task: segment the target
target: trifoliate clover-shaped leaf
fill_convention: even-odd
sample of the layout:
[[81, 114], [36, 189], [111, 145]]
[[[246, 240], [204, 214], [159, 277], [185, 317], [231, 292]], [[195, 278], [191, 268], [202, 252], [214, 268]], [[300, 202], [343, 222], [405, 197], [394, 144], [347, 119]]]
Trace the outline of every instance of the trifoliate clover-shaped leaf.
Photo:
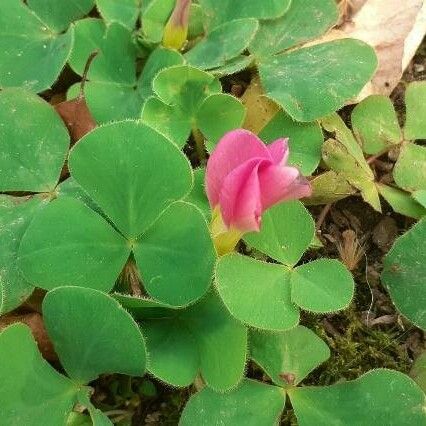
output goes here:
[[215, 274], [215, 284], [222, 299], [233, 316], [250, 326], [266, 330], [283, 331], [293, 328], [299, 322], [299, 307], [315, 312], [330, 312], [340, 310], [348, 306], [353, 296], [354, 283], [351, 275], [341, 263], [336, 260], [324, 259], [318, 260], [294, 267], [311, 243], [314, 235], [314, 226], [312, 218], [299, 201], [282, 203], [268, 210], [264, 215], [260, 232], [248, 234], [243, 238], [250, 245], [284, 265], [268, 263], [237, 254], [232, 254], [221, 257], [218, 261]]
[[210, 389], [206, 388], [192, 396], [185, 407], [179, 424], [182, 426], [190, 426], [195, 425], [204, 426], [215, 425], [234, 426], [247, 425], [245, 426], [276, 425], [285, 406], [285, 391], [277, 387], [251, 380], [245, 379], [237, 389], [229, 393], [217, 393]]
[[[63, 285], [83, 286], [105, 291], [111, 290], [129, 255], [133, 252], [146, 292], [163, 302], [178, 306], [185, 305], [203, 296], [210, 286], [215, 254], [207, 224], [201, 212], [193, 205], [176, 201], [186, 197], [192, 186], [192, 172], [188, 161], [175, 145], [163, 136], [141, 122], [125, 121], [99, 127], [81, 139], [71, 152], [69, 164], [72, 177], [93, 201], [81, 201], [65, 196], [60, 196], [35, 218], [22, 240], [19, 257], [19, 265], [28, 281], [48, 290]], [[91, 205], [96, 205], [97, 209], [92, 210]]]
[[397, 239], [392, 248], [385, 258], [384, 263], [384, 268], [381, 279], [387, 288], [394, 303], [398, 310], [413, 323], [421, 328], [426, 329], [426, 312], [424, 308], [426, 301], [426, 289], [424, 282], [426, 263], [426, 247], [424, 243], [426, 236], [426, 219], [423, 219], [418, 223], [404, 235]]
[[147, 350], [149, 354], [148, 371], [161, 380], [174, 386], [189, 386], [199, 373], [208, 386], [219, 391], [229, 390], [236, 387], [243, 377], [247, 355], [247, 329], [230, 315], [217, 296], [213, 293], [209, 293], [206, 297], [196, 304], [184, 309], [172, 309], [165, 305], [161, 305], [142, 299], [119, 296], [118, 300], [141, 322], [141, 327], [147, 341]]
[[[377, 66], [377, 59], [373, 49], [360, 41], [348, 39], [328, 42], [307, 47], [299, 48], [304, 43], [321, 36], [337, 22], [339, 14], [336, 2], [332, 0], [302, 0], [281, 3], [284, 8], [282, 13], [269, 19], [260, 21], [260, 27], [248, 50], [255, 56], [264, 93], [271, 99], [276, 102], [296, 121], [312, 121], [328, 114], [342, 107], [346, 101], [357, 95], [373, 74]], [[224, 0], [227, 8], [223, 7], [223, 13], [234, 9], [235, 2]], [[214, 15], [210, 10], [207, 16]]]
[[[137, 77], [137, 49], [132, 37], [131, 31], [117, 23], [113, 23], [106, 30], [103, 21], [89, 18], [78, 22], [76, 26], [76, 43], [69, 63], [77, 73], [82, 74], [85, 65], [90, 54], [95, 51], [99, 52], [91, 65], [85, 89], [86, 100], [89, 108], [96, 120], [100, 123], [127, 118], [137, 118], [146, 99], [153, 94], [152, 89], [152, 82], [157, 73], [165, 68], [183, 63], [184, 59], [177, 51], [166, 49], [159, 47], [152, 52], [145, 63], [141, 74]], [[78, 84], [72, 86], [68, 93], [69, 98], [75, 97], [80, 89]]]
[[55, 188], [66, 157], [70, 141], [68, 132], [63, 122], [52, 106], [34, 94], [21, 89], [11, 89], [0, 91], [0, 144], [1, 148], [0, 161], [0, 191], [52, 192]]
[[[22, 0], [3, 0], [1, 5], [0, 24], [0, 88], [11, 87], [22, 87], [35, 92], [40, 92], [49, 88], [57, 79], [69, 56], [73, 42], [73, 31], [72, 26], [68, 31], [64, 32], [46, 24], [41, 17], [37, 16], [37, 10], [44, 14], [43, 10], [47, 5], [35, 0], [34, 4], [36, 8], [32, 11]], [[62, 18], [52, 14], [53, 21], [65, 23]], [[69, 9], [62, 7], [54, 9], [60, 14]]]
[[143, 376], [145, 370], [146, 356], [144, 339], [137, 325], [129, 313], [124, 310], [117, 301], [107, 295], [96, 290], [78, 287], [60, 287], [49, 292], [43, 302], [44, 323], [57, 353], [66, 372], [76, 382], [84, 384], [97, 378], [102, 373], [119, 373], [134, 376]]
[[302, 326], [298, 326], [290, 330], [278, 333], [274, 333], [255, 330], [252, 330], [250, 334], [250, 356], [269, 376], [276, 385], [285, 387], [297, 385], [312, 371], [329, 358], [330, 351], [326, 343], [308, 328]]
[[300, 0], [296, 1], [292, 1], [287, 11], [281, 17], [261, 22], [260, 28], [255, 38], [251, 44], [249, 50], [257, 56], [261, 57], [275, 54], [304, 43], [320, 36], [337, 23], [339, 16], [338, 9], [334, 0]]
[[13, 310], [23, 303], [31, 294], [35, 288], [22, 275], [17, 265], [17, 255], [20, 241], [34, 215], [47, 203], [39, 197], [27, 198], [22, 199], [3, 195], [0, 198], [0, 245], [2, 249], [0, 252], [0, 315]]
[[[144, 105], [141, 116], [143, 121], [167, 136], [180, 147], [184, 146], [192, 131], [200, 130], [209, 141], [209, 147], [214, 146], [223, 134], [230, 130], [240, 127], [244, 119], [245, 110], [241, 103], [230, 95], [222, 94], [220, 82], [212, 75], [196, 68], [184, 65], [167, 68], [159, 73], [154, 80], [153, 87], [156, 97], [149, 98]], [[211, 122], [212, 115], [220, 118]]]

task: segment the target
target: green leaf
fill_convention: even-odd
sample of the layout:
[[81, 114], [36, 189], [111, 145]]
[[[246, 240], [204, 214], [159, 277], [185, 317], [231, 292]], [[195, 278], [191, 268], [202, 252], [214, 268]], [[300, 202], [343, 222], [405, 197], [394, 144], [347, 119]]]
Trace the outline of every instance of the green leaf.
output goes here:
[[317, 205], [333, 203], [354, 194], [356, 191], [342, 175], [330, 170], [314, 177], [310, 182], [312, 187], [312, 195], [304, 200], [304, 205]]
[[56, 0], [27, 0], [26, 2], [29, 8], [39, 17], [41, 21], [48, 25], [51, 29], [59, 33], [66, 30], [72, 22], [88, 14], [94, 6], [94, 0], [75, 0], [63, 2], [59, 2]]
[[395, 212], [417, 219], [419, 219], [426, 215], [426, 208], [419, 203], [408, 193], [392, 187], [386, 185], [380, 184], [376, 184], [379, 192], [386, 200], [391, 206]]
[[154, 79], [158, 73], [164, 69], [177, 65], [181, 65], [185, 62], [183, 56], [175, 50], [168, 49], [161, 47], [157, 47], [150, 55], [145, 63], [140, 77], [138, 83], [138, 90], [141, 97], [145, 100], [154, 94], [152, 86]]
[[207, 221], [210, 222], [211, 218], [211, 209], [207, 197], [205, 190], [205, 168], [194, 169], [194, 185], [192, 191], [188, 195], [185, 200], [193, 204], [199, 208], [202, 212]]
[[191, 116], [187, 114], [185, 110], [179, 108], [174, 106], [169, 106], [157, 98], [153, 97], [149, 97], [143, 106], [141, 114], [141, 120], [145, 123], [166, 136], [176, 144], [181, 149], [186, 143], [191, 132]]
[[335, 0], [299, 0], [292, 1], [289, 9], [283, 16], [277, 19], [262, 22], [259, 30], [253, 42], [250, 47], [250, 51], [257, 56], [269, 56], [316, 38], [322, 35], [337, 23], [339, 12]]
[[143, 22], [142, 31], [144, 36], [152, 43], [160, 43], [162, 39], [165, 26], [175, 6], [175, 0], [151, 0], [150, 2], [143, 12], [141, 18], [141, 22]]
[[[154, 78], [153, 89], [159, 99], [153, 97], [148, 99], [144, 105], [141, 115], [142, 121], [167, 136], [180, 147], [184, 146], [193, 128], [198, 128], [197, 117], [198, 113], [204, 101], [211, 95], [222, 92], [220, 82], [212, 75], [192, 67], [184, 65], [166, 68]], [[228, 119], [223, 128], [226, 129], [229, 124]], [[219, 132], [215, 126], [213, 136]], [[210, 105], [215, 106], [216, 101]]]
[[60, 287], [49, 292], [43, 302], [43, 316], [45, 325], [56, 351], [65, 370], [72, 379], [82, 384], [94, 380], [102, 373], [119, 373], [134, 376], [143, 376], [145, 369], [146, 356], [144, 339], [137, 325], [129, 314], [114, 299], [99, 291], [87, 288], [73, 287]]
[[232, 130], [242, 127], [246, 114], [246, 109], [240, 101], [231, 95], [225, 94], [213, 94], [205, 99], [198, 111], [195, 124], [207, 139], [207, 149], [211, 152], [224, 134]]
[[278, 204], [265, 212], [262, 217], [262, 222], [261, 231], [245, 234], [244, 239], [249, 245], [266, 254], [272, 258], [288, 266], [292, 266], [296, 264], [309, 246], [314, 236], [315, 230], [315, 225], [311, 216], [300, 201], [289, 201]]
[[111, 295], [128, 311], [138, 320], [163, 319], [172, 318], [177, 310], [175, 307], [150, 299], [142, 297], [132, 296], [128, 294], [123, 294], [115, 293]]
[[36, 197], [25, 200], [2, 195], [0, 198], [0, 244], [1, 248], [0, 255], [0, 315], [16, 308], [22, 304], [31, 294], [34, 288], [27, 280], [25, 280], [17, 266], [17, 253], [21, 239], [28, 225], [36, 212], [42, 208], [45, 204], [41, 198]]
[[73, 31], [72, 27], [66, 33], [56, 32], [47, 26], [20, 0], [3, 0], [1, 5], [0, 24], [0, 88], [20, 86], [35, 92], [40, 92], [49, 88], [57, 79], [69, 56], [73, 41]]
[[370, 168], [367, 173], [362, 165], [367, 164], [364, 157], [360, 163], [349, 151], [344, 144], [337, 140], [333, 139], [328, 139], [323, 145], [322, 149], [324, 162], [334, 171], [341, 175], [354, 187], [360, 190], [363, 199], [371, 205], [375, 210], [380, 212], [381, 208], [379, 196], [377, 188], [375, 184], [375, 178]]
[[192, 184], [192, 173], [188, 160], [169, 140], [141, 122], [133, 121], [123, 121], [102, 126], [87, 134], [73, 149], [70, 155], [69, 164], [72, 176], [101, 208], [127, 238], [134, 240], [150, 226], [165, 208], [174, 201], [182, 198], [190, 191]]
[[190, 66], [184, 65], [167, 68], [159, 73], [154, 80], [153, 85], [154, 92], [162, 101], [168, 105], [178, 105], [189, 110], [188, 112], [193, 113], [197, 110], [201, 103], [211, 94], [220, 93], [221, 89], [220, 83], [213, 75]]
[[[138, 118], [143, 102], [141, 98], [137, 93], [134, 87], [119, 84], [104, 82], [87, 82], [84, 89], [86, 102], [92, 115], [97, 123], [102, 124], [106, 124], [112, 121], [118, 121], [126, 119], [134, 119]], [[67, 100], [75, 99], [80, 93], [80, 84], [78, 83], [70, 87], [67, 93]]]
[[29, 282], [42, 288], [49, 290], [59, 286], [70, 285], [94, 288], [105, 291], [111, 290], [130, 253], [130, 248], [126, 240], [95, 212], [81, 202], [71, 198], [63, 197], [52, 202], [48, 205], [33, 219], [21, 241], [18, 257], [18, 265]]
[[289, 137], [289, 143], [290, 153], [288, 163], [299, 168], [302, 174], [309, 175], [315, 171], [321, 159], [321, 149], [324, 138], [320, 127], [317, 122], [304, 123], [296, 122], [283, 111], [279, 111], [259, 133], [259, 137], [266, 143], [270, 143], [282, 137]]
[[251, 380], [246, 379], [237, 389], [229, 393], [217, 393], [210, 389], [206, 388], [192, 396], [185, 407], [179, 424], [182, 426], [209, 426], [214, 425], [233, 426], [246, 425], [244, 426], [276, 425], [284, 408], [285, 400], [285, 392], [280, 388]]
[[164, 303], [176, 306], [183, 306], [198, 299], [206, 293], [211, 283], [216, 255], [208, 226], [201, 212], [193, 205], [178, 201], [162, 213], [156, 222], [139, 237], [134, 247], [134, 253], [137, 264], [140, 270], [144, 287], [150, 296]]
[[199, 2], [204, 12], [207, 24], [208, 24], [209, 28], [214, 28], [219, 25], [236, 19], [246, 18], [265, 19], [273, 19], [282, 16], [289, 8], [291, 0], [267, 0], [257, 1], [235, 0], [200, 0]]
[[392, 248], [385, 258], [384, 263], [384, 269], [381, 277], [382, 281], [386, 286], [395, 305], [400, 312], [414, 324], [426, 330], [426, 312], [424, 308], [426, 304], [426, 289], [424, 282], [426, 263], [426, 246], [424, 242], [426, 239], [426, 219], [423, 219], [405, 234], [396, 240]]
[[317, 336], [314, 332], [307, 328], [302, 326], [298, 326], [293, 329], [278, 333], [274, 333], [258, 331], [253, 330], [250, 335], [251, 353], [251, 358], [265, 371], [275, 384], [279, 386], [297, 385], [312, 371], [329, 358], [330, 351], [326, 343]]
[[425, 393], [426, 391], [426, 353], [424, 350], [415, 360], [410, 372], [410, 376], [420, 387]]
[[203, 39], [184, 55], [186, 60], [189, 65], [205, 70], [216, 68], [223, 65], [228, 61], [236, 57], [246, 50], [256, 33], [259, 27], [257, 19], [247, 18], [245, 19], [240, 19], [227, 22], [216, 27]]
[[393, 171], [393, 176], [396, 183], [399, 187], [410, 192], [426, 189], [426, 147], [407, 142], [403, 147], [401, 151]]
[[232, 315], [240, 321], [256, 328], [279, 331], [289, 329], [297, 325], [299, 318], [299, 310], [291, 301], [290, 272], [285, 266], [263, 262], [237, 254], [230, 254], [220, 258], [217, 264], [215, 275], [215, 283], [221, 298]]
[[410, 83], [408, 86], [405, 94], [406, 112], [406, 120], [404, 130], [404, 135], [407, 140], [426, 139], [426, 121], [424, 117], [426, 116], [426, 82], [419, 82]]
[[[139, 116], [143, 100], [137, 91], [136, 66], [137, 50], [132, 38], [132, 34], [130, 30], [117, 23], [113, 23], [108, 26], [103, 38], [99, 39], [100, 28], [94, 29], [95, 25], [91, 23], [88, 30], [85, 26], [80, 33], [77, 53], [75, 54], [79, 59], [77, 66], [81, 67], [81, 63], [87, 61], [86, 55], [96, 49], [100, 52], [94, 59], [88, 74], [88, 81], [85, 87], [85, 96], [89, 109], [98, 123], [103, 123], [128, 118], [135, 118]], [[76, 97], [79, 90], [79, 85], [73, 85], [67, 94], [68, 99]]]
[[202, 9], [200, 5], [195, 3], [191, 3], [190, 8], [189, 20], [188, 33], [188, 39], [191, 40], [203, 34], [204, 32], [204, 20], [203, 13]]
[[148, 371], [154, 376], [162, 381], [177, 387], [185, 387], [190, 385], [196, 378], [200, 365], [199, 354], [197, 348], [197, 340], [191, 333], [185, 324], [178, 320], [159, 320], [142, 323], [142, 328], [147, 340], [149, 355]]
[[424, 394], [421, 390], [411, 379], [399, 372], [389, 370], [379, 369], [367, 373], [355, 380], [324, 387], [304, 387], [288, 389], [288, 393], [300, 426], [308, 426], [315, 425], [319, 426], [338, 425], [396, 425], [401, 426], [420, 425], [426, 423], [426, 415], [424, 409]]
[[402, 134], [400, 129], [396, 112], [391, 101], [388, 97], [380, 95], [373, 95], [365, 99], [354, 108], [351, 118], [353, 131], [362, 147], [363, 151], [367, 154], [373, 155], [400, 143], [402, 138]]
[[199, 372], [209, 387], [221, 391], [229, 390], [235, 387], [243, 378], [247, 354], [247, 329], [240, 323], [231, 317], [215, 294], [212, 292], [198, 303], [186, 309], [172, 311], [172, 317], [168, 319], [146, 321], [142, 323], [142, 328], [147, 337], [148, 354], [150, 354], [148, 369], [154, 375], [162, 380], [175, 386], [188, 386]]
[[77, 21], [74, 25], [74, 42], [70, 57], [68, 62], [71, 67], [77, 74], [82, 75], [88, 59], [91, 53], [101, 48], [106, 30], [106, 27], [102, 19], [88, 18]]
[[6, 425], [45, 426], [51, 426], [64, 425], [76, 401], [76, 396], [79, 389], [72, 381], [57, 372], [42, 358], [29, 328], [22, 324], [14, 324], [5, 329], [0, 335], [0, 394], [2, 418], [2, 423]]
[[325, 117], [320, 120], [321, 124], [327, 132], [333, 133], [335, 135], [335, 139], [339, 141], [346, 149], [351, 156], [355, 159], [364, 174], [369, 177], [373, 178], [375, 176], [364, 157], [362, 149], [356, 140], [350, 129], [346, 125], [342, 118], [336, 113], [334, 113], [326, 117]]
[[426, 190], [418, 190], [413, 193], [413, 198], [420, 204], [425, 208], [426, 208]]
[[0, 188], [0, 192], [12, 191], [49, 192], [53, 191], [58, 181], [61, 170], [64, 163], [69, 143], [69, 134], [63, 122], [52, 106], [34, 94], [20, 89], [5, 89], [0, 92]]
[[298, 121], [312, 121], [336, 110], [343, 106], [346, 101], [357, 95], [373, 74], [377, 65], [377, 60], [373, 49], [363, 42], [352, 39], [345, 39], [320, 44], [267, 58], [259, 64], [260, 77], [267, 96], [278, 103], [292, 118]]
[[329, 139], [323, 145], [322, 149], [324, 162], [333, 170], [345, 178], [354, 187], [360, 190], [363, 198], [369, 204], [376, 210], [380, 212], [381, 208], [379, 196], [375, 183], [375, 177], [369, 165], [364, 157], [363, 152], [352, 133], [337, 113], [334, 113], [321, 120], [322, 125], [327, 131], [335, 134], [335, 139]]
[[140, 13], [141, 7], [141, 0], [95, 0], [97, 8], [99, 12], [103, 18], [107, 23], [117, 22], [126, 27], [132, 30]]
[[292, 301], [302, 308], [309, 311], [319, 313], [324, 313], [333, 312], [347, 308], [351, 302], [354, 292], [354, 284], [353, 277], [340, 261], [332, 259], [318, 259], [300, 266], [292, 270], [291, 275], [291, 297]]
[[73, 198], [82, 202], [94, 211], [98, 213], [108, 221], [112, 224], [112, 223], [106, 216], [103, 212], [76, 181], [71, 177], [70, 177], [58, 185], [55, 191], [57, 195], [57, 198], [68, 197]]

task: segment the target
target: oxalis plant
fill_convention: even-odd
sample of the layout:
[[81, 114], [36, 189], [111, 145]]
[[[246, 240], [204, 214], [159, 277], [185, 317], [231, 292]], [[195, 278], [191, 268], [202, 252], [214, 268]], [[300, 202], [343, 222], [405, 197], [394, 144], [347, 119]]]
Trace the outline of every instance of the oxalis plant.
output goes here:
[[[411, 141], [424, 138], [423, 122], [414, 111], [422, 106], [423, 86], [411, 86], [407, 92], [407, 118], [403, 137], [399, 138], [387, 98], [367, 99], [353, 114], [355, 138], [334, 113], [369, 80], [377, 64], [371, 47], [351, 39], [304, 46], [335, 25], [338, 15], [334, 0], [266, 0], [259, 2], [220, 0], [158, 0], [144, 1], [78, 0], [65, 4], [52, 0], [3, 0], [0, 9], [0, 312], [5, 315], [31, 302], [34, 290], [43, 300], [37, 306], [58, 358], [50, 365], [42, 356], [29, 327], [17, 322], [0, 333], [0, 423], [7, 425], [109, 425], [115, 423], [114, 412], [103, 413], [91, 398], [98, 377], [115, 373], [132, 377], [150, 376], [176, 388], [190, 387], [192, 395], [182, 412], [181, 425], [275, 425], [290, 403], [300, 425], [354, 424], [419, 425], [426, 422], [425, 394], [410, 378], [396, 371], [376, 369], [354, 380], [325, 387], [303, 386], [304, 379], [331, 355], [328, 347], [314, 332], [299, 324], [301, 310], [322, 314], [346, 309], [354, 296], [354, 280], [344, 265], [335, 259], [308, 260], [307, 252], [315, 240], [314, 220], [303, 204], [318, 198], [317, 179], [305, 178], [316, 170], [322, 156], [341, 185], [367, 193], [365, 187], [354, 183], [348, 167], [335, 167], [324, 153], [339, 155], [342, 150], [331, 150], [318, 121], [367, 170], [363, 153], [380, 158], [395, 144], [402, 149], [394, 173], [395, 185], [374, 182], [374, 188], [388, 187], [404, 195], [405, 205], [400, 212], [418, 218], [425, 206], [420, 177], [408, 167], [410, 155], [420, 159], [421, 146]], [[399, 310], [416, 325], [425, 328], [422, 277], [424, 267], [413, 254], [424, 238], [425, 226], [422, 220], [396, 242], [386, 259], [382, 278]], [[258, 75], [265, 93], [280, 109], [258, 135], [242, 128], [247, 111], [239, 99], [224, 92], [220, 78], [247, 69], [249, 75]], [[70, 150], [70, 126], [45, 99], [66, 64], [84, 80], [68, 88], [68, 99], [84, 99], [98, 127], [81, 137]], [[378, 102], [380, 125], [368, 123]], [[254, 365], [265, 374], [262, 381], [250, 369]]]

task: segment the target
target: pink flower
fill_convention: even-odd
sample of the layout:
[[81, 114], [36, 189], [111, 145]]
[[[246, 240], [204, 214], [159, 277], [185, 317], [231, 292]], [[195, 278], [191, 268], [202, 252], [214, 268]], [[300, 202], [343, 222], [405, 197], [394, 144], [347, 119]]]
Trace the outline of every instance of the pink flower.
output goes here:
[[208, 161], [206, 175], [206, 190], [210, 205], [214, 209], [219, 209], [225, 226], [229, 229], [237, 229], [242, 232], [259, 231], [262, 213], [272, 206], [286, 200], [302, 198], [311, 195], [311, 188], [309, 182], [302, 176], [297, 168], [286, 164], [289, 156], [288, 139], [279, 139], [269, 145], [265, 145], [256, 135], [247, 130], [239, 129], [227, 133], [220, 141]]

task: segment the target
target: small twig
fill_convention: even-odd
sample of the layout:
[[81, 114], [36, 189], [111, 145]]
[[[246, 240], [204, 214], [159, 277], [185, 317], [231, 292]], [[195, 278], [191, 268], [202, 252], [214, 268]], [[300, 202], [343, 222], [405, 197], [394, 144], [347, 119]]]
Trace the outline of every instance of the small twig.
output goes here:
[[90, 55], [87, 60], [83, 73], [82, 78], [80, 85], [79, 98], [82, 98], [84, 95], [84, 90], [87, 79], [88, 73], [91, 65], [94, 59], [97, 55], [99, 52], [99, 50], [94, 50]]
[[320, 231], [321, 228], [331, 208], [333, 203], [327, 203], [329, 204], [325, 205], [318, 217], [316, 224], [316, 231]]

